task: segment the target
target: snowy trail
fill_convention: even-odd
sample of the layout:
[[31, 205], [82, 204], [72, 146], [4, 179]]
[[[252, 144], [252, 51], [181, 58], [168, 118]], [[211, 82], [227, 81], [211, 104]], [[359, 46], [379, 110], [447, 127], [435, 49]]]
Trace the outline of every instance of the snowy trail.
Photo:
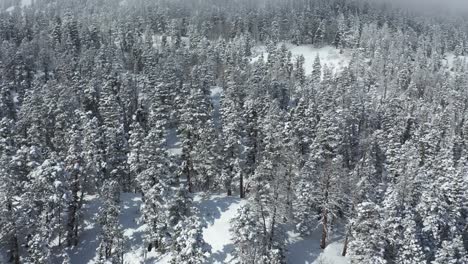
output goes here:
[[203, 231], [203, 235], [206, 242], [212, 246], [212, 253], [208, 263], [229, 263], [232, 261], [232, 257], [231, 253], [233, 249], [232, 237], [229, 231], [231, 218], [232, 220], [237, 213], [237, 209], [247, 202], [236, 197], [229, 197], [221, 195], [214, 195], [207, 198], [204, 198], [197, 196], [194, 201], [196, 206], [200, 209], [202, 219], [206, 222], [207, 226]]

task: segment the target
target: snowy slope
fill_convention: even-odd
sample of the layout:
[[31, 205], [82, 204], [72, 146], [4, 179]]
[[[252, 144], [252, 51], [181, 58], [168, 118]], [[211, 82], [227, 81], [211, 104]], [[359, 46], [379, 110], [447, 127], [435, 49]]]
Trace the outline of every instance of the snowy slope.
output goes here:
[[342, 238], [339, 234], [333, 235], [331, 240], [325, 250], [321, 250], [320, 246], [321, 228], [319, 228], [309, 237], [303, 238], [293, 231], [288, 231], [287, 250], [286, 257], [287, 263], [297, 264], [348, 264], [349, 260], [345, 257], [341, 257], [341, 253], [343, 248]]
[[[303, 54], [305, 61], [304, 66], [306, 74], [311, 74], [313, 67], [313, 63], [317, 55], [320, 57], [321, 62], [322, 66], [326, 64], [328, 66], [336, 71], [338, 71], [348, 65], [351, 57], [349, 51], [345, 50], [343, 54], [340, 54], [339, 50], [331, 46], [327, 46], [319, 48], [315, 48], [311, 45], [302, 45], [298, 46], [290, 43], [285, 43], [286, 47], [292, 53], [293, 59]], [[268, 54], [266, 51], [266, 46], [260, 45], [253, 48], [253, 53], [254, 55], [251, 62], [256, 62], [259, 58], [262, 53], [266, 61]]]
[[223, 89], [222, 88], [218, 86], [213, 86], [215, 87], [211, 87], [210, 92], [211, 99], [213, 106], [213, 121], [215, 126], [219, 128], [221, 125], [221, 114], [220, 110], [221, 106], [221, 97], [223, 93]]
[[167, 135], [166, 136], [166, 140], [167, 150], [170, 155], [176, 156], [180, 156], [182, 153], [182, 145], [179, 138], [178, 137], [177, 132], [177, 128], [171, 128], [166, 131]]
[[[24, 8], [30, 6], [33, 2], [33, 0], [21, 0], [20, 4], [18, 5], [22, 8]], [[7, 12], [11, 12], [16, 8], [15, 6], [11, 6], [6, 9]]]
[[[232, 237], [229, 231], [231, 221], [236, 215], [239, 208], [247, 202], [236, 197], [221, 195], [213, 195], [209, 196], [195, 195], [193, 205], [199, 209], [201, 218], [205, 225], [203, 236], [205, 240], [212, 247], [212, 253], [208, 262], [214, 264], [231, 263], [233, 250]], [[143, 240], [143, 236], [146, 227], [140, 220], [140, 207], [142, 202], [141, 195], [132, 193], [121, 193], [121, 214], [119, 219], [125, 239], [125, 245], [124, 264], [144, 264], [148, 263], [164, 264], [169, 263], [170, 255], [158, 256], [155, 251], [147, 252]], [[297, 264], [347, 264], [348, 260], [340, 255], [343, 245], [338, 234], [333, 236], [327, 248], [322, 252], [319, 246], [320, 236], [319, 228], [313, 235], [307, 238], [303, 238], [293, 231], [288, 231], [287, 248], [286, 258], [288, 263]], [[84, 213], [84, 229], [80, 236], [79, 245], [69, 251], [72, 264], [96, 263], [97, 257], [96, 250], [99, 245], [98, 235], [101, 229], [96, 221], [101, 204], [96, 195], [90, 195], [85, 198]]]
[[229, 197], [221, 195], [214, 195], [206, 198], [198, 197], [194, 200], [195, 204], [200, 210], [201, 216], [207, 225], [203, 232], [203, 236], [206, 242], [212, 246], [212, 254], [208, 262], [211, 263], [229, 263], [232, 261], [232, 257], [231, 253], [233, 249], [232, 237], [229, 231], [230, 226], [230, 222], [236, 215], [238, 210], [246, 201], [233, 196]]
[[69, 255], [72, 263], [80, 264], [83, 263], [93, 263], [96, 256], [96, 250], [99, 245], [99, 241], [97, 235], [101, 229], [99, 225], [96, 220], [98, 216], [98, 211], [101, 203], [96, 195], [87, 195], [84, 200], [85, 202], [83, 207], [84, 215], [84, 228], [81, 233], [79, 238], [79, 242], [77, 246], [69, 250]]
[[453, 70], [453, 68], [457, 59], [460, 59], [461, 63], [466, 66], [468, 67], [468, 57], [466, 56], [460, 56], [457, 58], [458, 57], [454, 54], [452, 53], [448, 53], [444, 55], [446, 56], [445, 57], [442, 62], [444, 66], [446, 66], [449, 70]]

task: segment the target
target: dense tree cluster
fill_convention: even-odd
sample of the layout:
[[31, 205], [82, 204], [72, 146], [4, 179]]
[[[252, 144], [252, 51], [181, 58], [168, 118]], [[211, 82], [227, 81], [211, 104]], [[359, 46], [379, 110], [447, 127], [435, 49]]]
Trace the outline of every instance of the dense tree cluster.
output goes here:
[[[149, 251], [173, 252], [172, 263], [204, 263], [210, 250], [202, 238], [202, 226], [197, 211], [192, 205], [192, 193], [226, 192], [249, 200], [232, 223], [235, 256], [239, 263], [285, 263], [286, 229], [292, 226], [305, 237], [317, 228], [321, 229], [321, 247], [326, 248], [332, 231], [346, 225], [344, 254], [348, 254], [352, 263], [468, 263], [468, 80], [467, 69], [468, 41], [467, 20], [457, 16], [427, 16], [362, 1], [328, 0], [251, 1], [209, 0], [73, 1], [35, 0], [32, 6], [0, 11], [0, 245], [12, 263], [60, 263], [69, 261], [66, 250], [78, 244], [83, 227], [83, 207], [86, 194], [99, 195], [101, 202], [98, 256], [102, 263], [120, 263], [126, 250], [124, 238], [118, 223], [120, 192], [139, 192], [143, 198], [142, 216], [147, 226], [145, 241]], [[312, 75], [305, 75], [303, 57], [293, 58], [284, 42], [297, 45], [332, 46], [351, 57], [349, 65], [339, 72], [315, 58]], [[183, 146], [181, 156], [168, 155], [167, 136], [174, 129]], [[268, 55], [251, 62], [256, 44], [266, 45]], [[222, 87], [220, 102], [213, 101], [210, 94], [213, 87]]]

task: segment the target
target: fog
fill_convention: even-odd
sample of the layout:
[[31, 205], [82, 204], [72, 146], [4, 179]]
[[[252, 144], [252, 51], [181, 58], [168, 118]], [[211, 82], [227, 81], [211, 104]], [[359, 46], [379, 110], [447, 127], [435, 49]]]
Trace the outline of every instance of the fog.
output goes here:
[[468, 0], [367, 0], [370, 2], [384, 2], [388, 4], [393, 5], [404, 8], [408, 8], [416, 10], [425, 11], [432, 11], [436, 12], [446, 10], [444, 11], [461, 12], [468, 12]]

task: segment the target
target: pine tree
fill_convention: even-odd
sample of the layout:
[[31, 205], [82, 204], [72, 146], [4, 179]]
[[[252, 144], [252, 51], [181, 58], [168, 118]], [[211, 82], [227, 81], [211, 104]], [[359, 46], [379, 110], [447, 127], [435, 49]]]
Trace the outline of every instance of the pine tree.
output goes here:
[[135, 182], [133, 182], [144, 169], [146, 165], [144, 161], [144, 151], [143, 147], [144, 147], [145, 134], [142, 127], [138, 121], [137, 121], [135, 115], [131, 127], [129, 142], [128, 141], [130, 152], [129, 150], [128, 156], [129, 174], [130, 172], [131, 185], [135, 188], [137, 187]]
[[261, 219], [257, 213], [251, 205], [248, 204], [238, 209], [237, 216], [231, 220], [230, 232], [232, 233], [234, 248], [234, 256], [239, 263], [255, 263], [259, 262], [265, 249], [264, 250], [265, 233], [260, 223]]
[[71, 200], [68, 206], [68, 210], [67, 237], [67, 246], [77, 245], [78, 241], [78, 234], [81, 218], [82, 196], [79, 194], [84, 192], [84, 186], [86, 185], [87, 177], [85, 170], [85, 160], [83, 156], [82, 142], [83, 138], [82, 133], [77, 126], [73, 126], [72, 130], [69, 136], [70, 140], [69, 145], [70, 147], [67, 156], [65, 160], [66, 164], [66, 170], [68, 173], [71, 181], [70, 182]]
[[357, 206], [357, 215], [354, 221], [352, 235], [353, 238], [349, 246], [351, 261], [351, 263], [371, 263], [382, 264], [387, 263], [384, 256], [385, 246], [385, 242], [384, 235], [381, 228], [380, 223], [381, 220], [380, 209], [377, 205], [371, 202], [363, 202]]
[[[239, 109], [240, 103], [238, 99], [239, 88], [232, 80], [228, 84], [231, 88], [226, 89], [221, 101], [221, 111], [223, 123], [222, 125], [223, 133], [224, 149], [223, 153], [224, 161], [224, 167], [221, 174], [222, 183], [228, 195], [232, 195], [234, 184], [233, 180], [236, 175], [243, 176], [241, 171], [239, 171], [241, 161], [240, 157], [241, 145], [241, 141], [243, 126], [242, 114]], [[241, 190], [244, 186], [240, 186]]]
[[103, 205], [100, 209], [98, 221], [102, 228], [99, 238], [100, 243], [98, 249], [98, 261], [101, 263], [121, 263], [123, 260], [123, 251], [124, 239], [119, 220], [120, 209], [119, 206], [119, 189], [117, 182], [114, 180], [107, 180], [104, 184], [100, 195], [103, 201]]
[[187, 217], [175, 227], [175, 236], [176, 238], [172, 247], [172, 258], [170, 262], [174, 264], [178, 263], [185, 264], [198, 264], [205, 263], [210, 255], [211, 247], [204, 241], [202, 232], [203, 226], [198, 216], [197, 217], [198, 212], [196, 210], [192, 215]]
[[412, 219], [413, 215], [407, 215], [407, 217], [402, 221], [402, 225], [404, 229], [401, 242], [400, 248], [397, 254], [397, 258], [396, 262], [403, 264], [422, 264], [427, 263], [426, 257], [425, 257], [421, 242], [416, 226], [416, 222]]
[[449, 263], [460, 264], [467, 263], [468, 259], [466, 250], [463, 245], [462, 238], [458, 236], [449, 241], [448, 240], [442, 241], [442, 246], [437, 252], [434, 260], [430, 263], [434, 264]]
[[317, 88], [321, 81], [322, 77], [322, 68], [320, 58], [318, 54], [317, 54], [314, 60], [312, 73], [311, 74], [312, 84]]
[[141, 172], [137, 177], [137, 181], [144, 197], [144, 205], [142, 209], [143, 218], [148, 227], [147, 233], [145, 238], [150, 248], [154, 247], [162, 252], [169, 246], [171, 238], [167, 218], [167, 206], [169, 206], [168, 200], [171, 196], [170, 192], [170, 185], [171, 175], [169, 169], [169, 163], [167, 154], [164, 148], [164, 140], [159, 128], [156, 127], [151, 130], [146, 138], [146, 144], [144, 148], [144, 152], [146, 164], [146, 169]]

